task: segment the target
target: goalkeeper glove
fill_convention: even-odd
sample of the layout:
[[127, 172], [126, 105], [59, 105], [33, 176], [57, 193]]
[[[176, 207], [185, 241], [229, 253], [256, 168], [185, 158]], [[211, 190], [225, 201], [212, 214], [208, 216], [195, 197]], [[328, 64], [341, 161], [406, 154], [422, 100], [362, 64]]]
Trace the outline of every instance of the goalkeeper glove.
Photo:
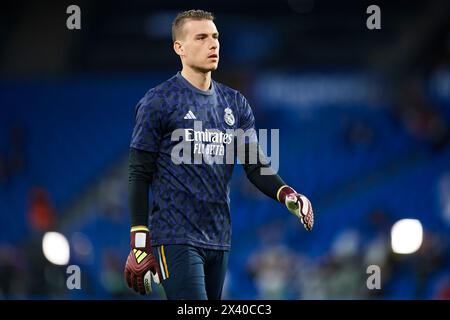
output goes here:
[[149, 229], [144, 226], [136, 226], [131, 228], [131, 251], [127, 259], [124, 272], [125, 278], [128, 286], [138, 293], [143, 295], [152, 293], [151, 282], [151, 278], [155, 283], [159, 284], [162, 278], [157, 260], [153, 254], [150, 244], [150, 236]]
[[281, 187], [278, 191], [277, 196], [278, 201], [285, 204], [289, 211], [295, 215], [300, 218], [301, 222], [308, 231], [312, 230], [314, 222], [314, 215], [312, 206], [310, 202], [307, 197], [301, 194], [298, 194], [295, 190], [290, 187], [285, 185]]

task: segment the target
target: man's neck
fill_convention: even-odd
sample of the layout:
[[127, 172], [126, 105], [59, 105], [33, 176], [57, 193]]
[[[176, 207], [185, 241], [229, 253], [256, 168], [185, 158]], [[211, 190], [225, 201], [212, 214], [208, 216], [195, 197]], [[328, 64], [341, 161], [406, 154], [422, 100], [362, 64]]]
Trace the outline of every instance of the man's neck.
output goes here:
[[210, 89], [211, 83], [211, 71], [210, 71], [206, 73], [194, 70], [193, 69], [184, 67], [181, 72], [181, 75], [191, 84], [198, 89], [203, 91], [207, 91]]

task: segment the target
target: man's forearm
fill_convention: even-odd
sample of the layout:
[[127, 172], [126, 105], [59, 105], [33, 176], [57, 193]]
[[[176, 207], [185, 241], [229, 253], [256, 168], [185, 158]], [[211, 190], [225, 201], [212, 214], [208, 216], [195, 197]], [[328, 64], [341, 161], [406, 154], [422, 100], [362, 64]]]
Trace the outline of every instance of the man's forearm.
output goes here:
[[280, 201], [277, 196], [280, 189], [284, 186], [286, 186], [286, 184], [278, 174], [274, 173], [271, 175], [261, 175], [261, 169], [265, 165], [254, 165], [254, 167], [248, 167], [244, 166], [244, 169], [246, 172], [247, 177], [252, 184], [256, 187], [263, 193], [269, 197], [277, 201]]
[[[263, 193], [274, 200], [279, 201], [278, 194], [279, 190], [286, 184], [279, 175], [274, 172], [263, 158], [265, 158], [264, 154], [259, 146], [252, 145], [245, 148], [245, 158], [243, 167], [249, 181], [259, 189]], [[273, 174], [267, 175], [261, 175], [261, 169], [265, 167], [265, 171], [271, 170]], [[255, 150], [257, 155], [253, 154], [253, 159], [257, 161], [253, 164], [249, 164], [251, 158], [250, 153], [255, 152]]]
[[131, 226], [144, 225], [145, 227], [148, 223], [149, 196], [148, 195], [149, 187], [151, 183], [156, 166], [156, 160], [157, 154], [132, 148], [131, 147], [129, 155], [129, 207], [131, 219]]

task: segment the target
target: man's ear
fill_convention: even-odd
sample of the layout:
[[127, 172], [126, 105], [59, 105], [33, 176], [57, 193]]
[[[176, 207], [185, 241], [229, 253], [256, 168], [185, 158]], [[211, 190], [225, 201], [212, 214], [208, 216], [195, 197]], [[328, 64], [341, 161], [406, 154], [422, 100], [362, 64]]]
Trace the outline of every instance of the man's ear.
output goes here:
[[181, 42], [177, 40], [175, 41], [174, 41], [173, 45], [174, 51], [175, 51], [177, 55], [182, 56], [184, 55], [184, 48]]

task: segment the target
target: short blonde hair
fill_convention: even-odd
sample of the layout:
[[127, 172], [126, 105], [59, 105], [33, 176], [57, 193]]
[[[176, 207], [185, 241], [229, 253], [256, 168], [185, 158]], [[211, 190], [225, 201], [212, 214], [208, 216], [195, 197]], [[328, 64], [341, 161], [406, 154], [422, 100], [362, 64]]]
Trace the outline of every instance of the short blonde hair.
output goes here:
[[178, 14], [174, 20], [172, 24], [172, 37], [173, 41], [175, 41], [179, 38], [181, 31], [182, 28], [184, 24], [187, 20], [209, 20], [213, 21], [215, 16], [211, 13], [206, 11], [200, 10], [188, 10], [190, 11], [185, 11]]

